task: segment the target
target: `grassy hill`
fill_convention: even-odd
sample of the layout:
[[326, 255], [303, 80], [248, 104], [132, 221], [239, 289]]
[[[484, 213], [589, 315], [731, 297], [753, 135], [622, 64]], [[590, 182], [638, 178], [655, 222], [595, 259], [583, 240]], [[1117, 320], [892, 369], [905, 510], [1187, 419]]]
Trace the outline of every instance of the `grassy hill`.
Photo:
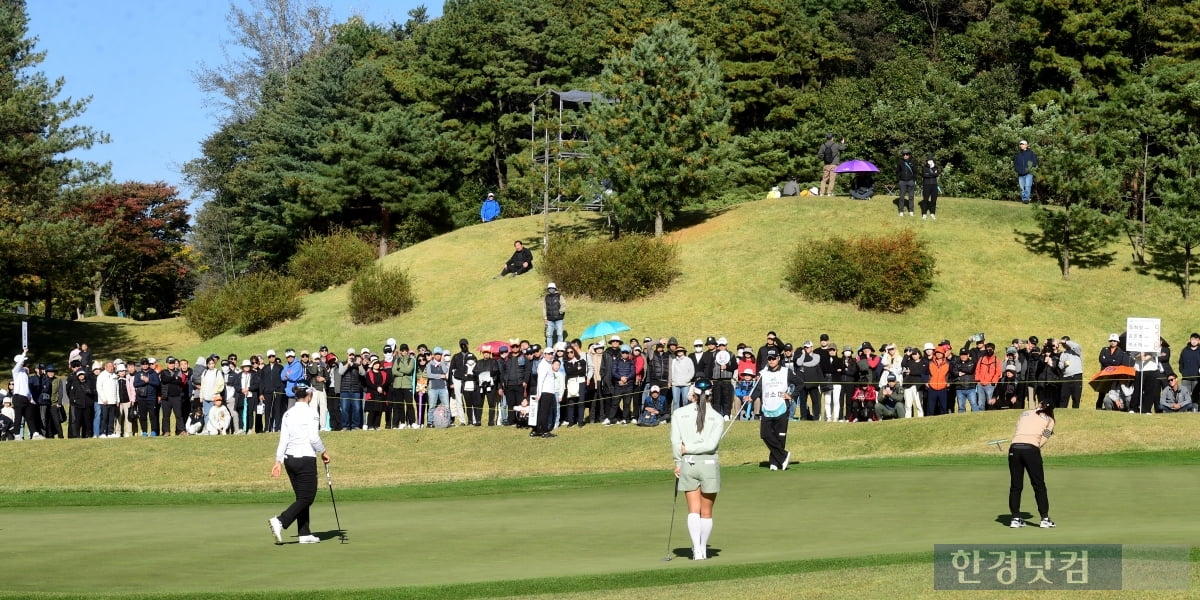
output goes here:
[[[753, 202], [710, 214], [689, 214], [669, 237], [679, 244], [682, 274], [671, 288], [651, 298], [628, 303], [602, 303], [568, 297], [567, 330], [572, 336], [598, 320], [615, 319], [629, 324], [636, 336], [677, 336], [681, 341], [712, 334], [759, 346], [767, 330], [775, 329], [786, 341], [800, 342], [827, 331], [838, 345], [888, 341], [920, 343], [948, 338], [956, 345], [979, 330], [1002, 344], [1015, 336], [1070, 336], [1083, 344], [1087, 355], [1099, 349], [1109, 332], [1123, 331], [1126, 316], [1162, 317], [1164, 336], [1178, 348], [1198, 325], [1175, 285], [1135, 273], [1126, 244], [1113, 244], [1114, 262], [1105, 268], [1073, 269], [1071, 280], [1062, 280], [1054, 258], [1030, 253], [1022, 243], [1034, 228], [1028, 206], [973, 199], [942, 198], [938, 222], [896, 217], [888, 198], [864, 202], [840, 198], [790, 198]], [[399, 251], [381, 260], [383, 266], [407, 269], [417, 289], [418, 304], [411, 313], [371, 326], [354, 326], [347, 315], [348, 285], [303, 297], [304, 316], [253, 336], [223, 335], [200, 344], [179, 319], [147, 324], [107, 319], [68, 324], [45, 324], [35, 320], [36, 346], [64, 352], [75, 339], [90, 340], [98, 356], [172, 353], [189, 358], [212, 351], [245, 354], [287, 347], [313, 350], [325, 343], [340, 354], [349, 346], [379, 349], [386, 338], [454, 347], [461, 336], [475, 343], [517, 337], [541, 340], [540, 298], [546, 282], [537, 274], [494, 280], [516, 238], [527, 241], [539, 257], [544, 218], [538, 215], [471, 226]], [[810, 302], [782, 288], [782, 262], [799, 241], [863, 232], [894, 232], [915, 228], [937, 256], [937, 281], [925, 304], [904, 314], [864, 313], [846, 305]], [[602, 218], [593, 214], [563, 213], [550, 217], [552, 229], [602, 235]], [[18, 339], [16, 319], [5, 317], [1, 339], [15, 351]], [[879, 260], [898, 261], [904, 257], [888, 256]]]

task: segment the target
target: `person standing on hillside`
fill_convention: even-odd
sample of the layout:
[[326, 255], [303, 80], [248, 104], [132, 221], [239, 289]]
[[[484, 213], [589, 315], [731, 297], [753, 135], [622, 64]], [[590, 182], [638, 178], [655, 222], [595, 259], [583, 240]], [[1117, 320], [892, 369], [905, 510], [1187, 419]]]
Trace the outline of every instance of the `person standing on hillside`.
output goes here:
[[836, 168], [839, 163], [838, 156], [846, 147], [845, 140], [843, 136], [840, 143], [834, 141], [835, 134], [828, 133], [825, 141], [818, 150], [818, 156], [823, 162], [822, 178], [819, 191], [821, 196], [833, 196], [837, 177]]
[[499, 203], [496, 199], [494, 193], [489, 191], [482, 204], [480, 214], [482, 223], [485, 223], [493, 221], [498, 218], [501, 212], [501, 207]]
[[295, 522], [298, 527], [298, 542], [302, 544], [320, 543], [320, 539], [310, 533], [310, 507], [315, 499], [317, 488], [317, 473], [316, 460], [318, 453], [323, 463], [330, 464], [330, 457], [319, 434], [318, 414], [308, 405], [312, 397], [307, 385], [301, 382], [292, 387], [296, 403], [284, 413], [280, 427], [280, 437], [276, 452], [276, 459], [271, 471], [272, 478], [278, 478], [285, 467], [295, 495], [295, 500], [283, 513], [268, 520], [272, 536], [276, 544], [283, 544], [282, 531]]
[[1054, 405], [1043, 402], [1037, 410], [1021, 412], [1009, 449], [1008, 458], [1010, 474], [1009, 507], [1012, 518], [1009, 527], [1018, 528], [1027, 525], [1019, 513], [1025, 473], [1028, 473], [1041, 519], [1040, 528], [1052, 528], [1056, 526], [1049, 516], [1049, 503], [1044, 478], [1043, 462], [1040, 449], [1051, 436], [1055, 429]]
[[564, 335], [564, 321], [566, 309], [566, 301], [559, 292], [554, 282], [549, 282], [547, 286], [546, 293], [543, 299], [543, 317], [545, 329], [545, 347], [552, 348], [556, 342], [565, 342]]
[[1021, 203], [1028, 204], [1031, 196], [1033, 181], [1032, 169], [1038, 166], [1038, 159], [1034, 152], [1028, 148], [1028, 142], [1022, 139], [1019, 143], [1019, 150], [1014, 159], [1014, 169], [1017, 175], [1021, 194]]
[[937, 201], [940, 190], [938, 182], [940, 175], [940, 170], [935, 161], [933, 155], [928, 155], [922, 169], [922, 194], [923, 198], [921, 203], [922, 219], [930, 218], [936, 221], [936, 213]]
[[905, 210], [909, 216], [913, 216], [914, 198], [916, 186], [917, 170], [909, 150], [905, 149], [897, 164], [897, 175], [899, 195], [896, 202], [900, 218], [905, 216]]

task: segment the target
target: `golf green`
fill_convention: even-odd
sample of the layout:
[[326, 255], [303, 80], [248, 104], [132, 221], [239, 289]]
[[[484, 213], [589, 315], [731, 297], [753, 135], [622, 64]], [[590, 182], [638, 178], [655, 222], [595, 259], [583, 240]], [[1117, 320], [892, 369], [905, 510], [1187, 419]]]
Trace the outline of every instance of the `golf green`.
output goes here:
[[[682, 496], [675, 517], [669, 554], [678, 560], [665, 562], [672, 496], [668, 475], [659, 483], [395, 501], [339, 501], [338, 510], [347, 539], [339, 541], [327, 490], [323, 486], [313, 511], [313, 531], [324, 540], [318, 545], [295, 544], [295, 527], [285, 533], [285, 545], [273, 545], [266, 521], [285, 505], [221, 504], [221, 494], [210, 494], [211, 504], [191, 506], [115, 506], [6, 509], [0, 532], [5, 595], [26, 595], [33, 592], [110, 593], [238, 592], [393, 587], [685, 569], [818, 558], [929, 552], [935, 543], [1119, 543], [1190, 544], [1200, 535], [1200, 523], [1190, 518], [1167, 518], [1155, 507], [1172, 498], [1183, 501], [1200, 495], [1200, 466], [1049, 467], [1047, 479], [1056, 529], [1009, 529], [1005, 523], [1008, 477], [1002, 456], [993, 467], [972, 466], [793, 469], [780, 473], [754, 467], [725, 468], [710, 546], [710, 562], [692, 563]], [[1026, 489], [1023, 510], [1036, 514], [1031, 490]], [[49, 575], [53, 565], [70, 566], [68, 577]]]

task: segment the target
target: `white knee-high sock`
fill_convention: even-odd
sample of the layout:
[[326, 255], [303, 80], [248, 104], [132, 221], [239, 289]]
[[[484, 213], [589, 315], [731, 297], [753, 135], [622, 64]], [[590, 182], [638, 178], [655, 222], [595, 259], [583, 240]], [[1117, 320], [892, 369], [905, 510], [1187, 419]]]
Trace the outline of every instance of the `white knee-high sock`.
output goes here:
[[705, 559], [706, 557], [706, 550], [709, 538], [713, 528], [713, 518], [700, 518], [699, 521], [700, 535], [699, 546]]
[[[689, 513], [687, 518], [688, 528], [692, 543], [694, 554], [704, 547], [701, 545], [701, 520], [699, 513]], [[699, 555], [694, 556], [699, 558]]]

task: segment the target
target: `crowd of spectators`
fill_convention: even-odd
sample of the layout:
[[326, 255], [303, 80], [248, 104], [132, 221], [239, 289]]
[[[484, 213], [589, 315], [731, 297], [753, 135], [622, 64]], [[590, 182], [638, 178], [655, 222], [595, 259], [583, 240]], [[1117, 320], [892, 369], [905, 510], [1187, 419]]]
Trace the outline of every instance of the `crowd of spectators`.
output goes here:
[[340, 356], [321, 345], [316, 352], [287, 350], [242, 358], [235, 354], [199, 356], [194, 364], [176, 357], [97, 360], [84, 343], [72, 350], [65, 374], [51, 364], [32, 363], [28, 350], [17, 356], [0, 412], [0, 438], [103, 437], [246, 434], [278, 431], [283, 412], [294, 403], [297, 383], [310, 387], [322, 430], [418, 429], [436, 425], [529, 427], [531, 437], [554, 437], [561, 429], [591, 425], [657, 425], [670, 419], [671, 410], [686, 405], [688, 392], [698, 381], [723, 419], [760, 419], [758, 380], [771, 350], [780, 355], [788, 371], [788, 414], [792, 420], [859, 421], [928, 417], [986, 410], [1022, 409], [1044, 399], [1063, 409], [1093, 402], [1096, 408], [1141, 413], [1195, 411], [1192, 394], [1200, 377], [1200, 333], [1193, 333], [1178, 359], [1178, 371], [1172, 366], [1170, 347], [1164, 340], [1158, 353], [1126, 353], [1121, 335], [1112, 334], [1093, 368], [1124, 367], [1085, 389], [1083, 347], [1066, 336], [1041, 343], [1037, 337], [1015, 338], [1001, 347], [977, 333], [955, 350], [949, 340], [902, 346], [891, 342], [837, 346], [825, 333], [796, 347], [769, 331], [761, 347], [730, 343], [723, 337], [696, 338], [690, 348], [673, 337], [660, 339], [613, 336], [585, 347], [579, 338], [547, 348], [525, 340], [475, 348], [462, 338], [456, 350], [386, 341], [379, 352], [350, 348]]

